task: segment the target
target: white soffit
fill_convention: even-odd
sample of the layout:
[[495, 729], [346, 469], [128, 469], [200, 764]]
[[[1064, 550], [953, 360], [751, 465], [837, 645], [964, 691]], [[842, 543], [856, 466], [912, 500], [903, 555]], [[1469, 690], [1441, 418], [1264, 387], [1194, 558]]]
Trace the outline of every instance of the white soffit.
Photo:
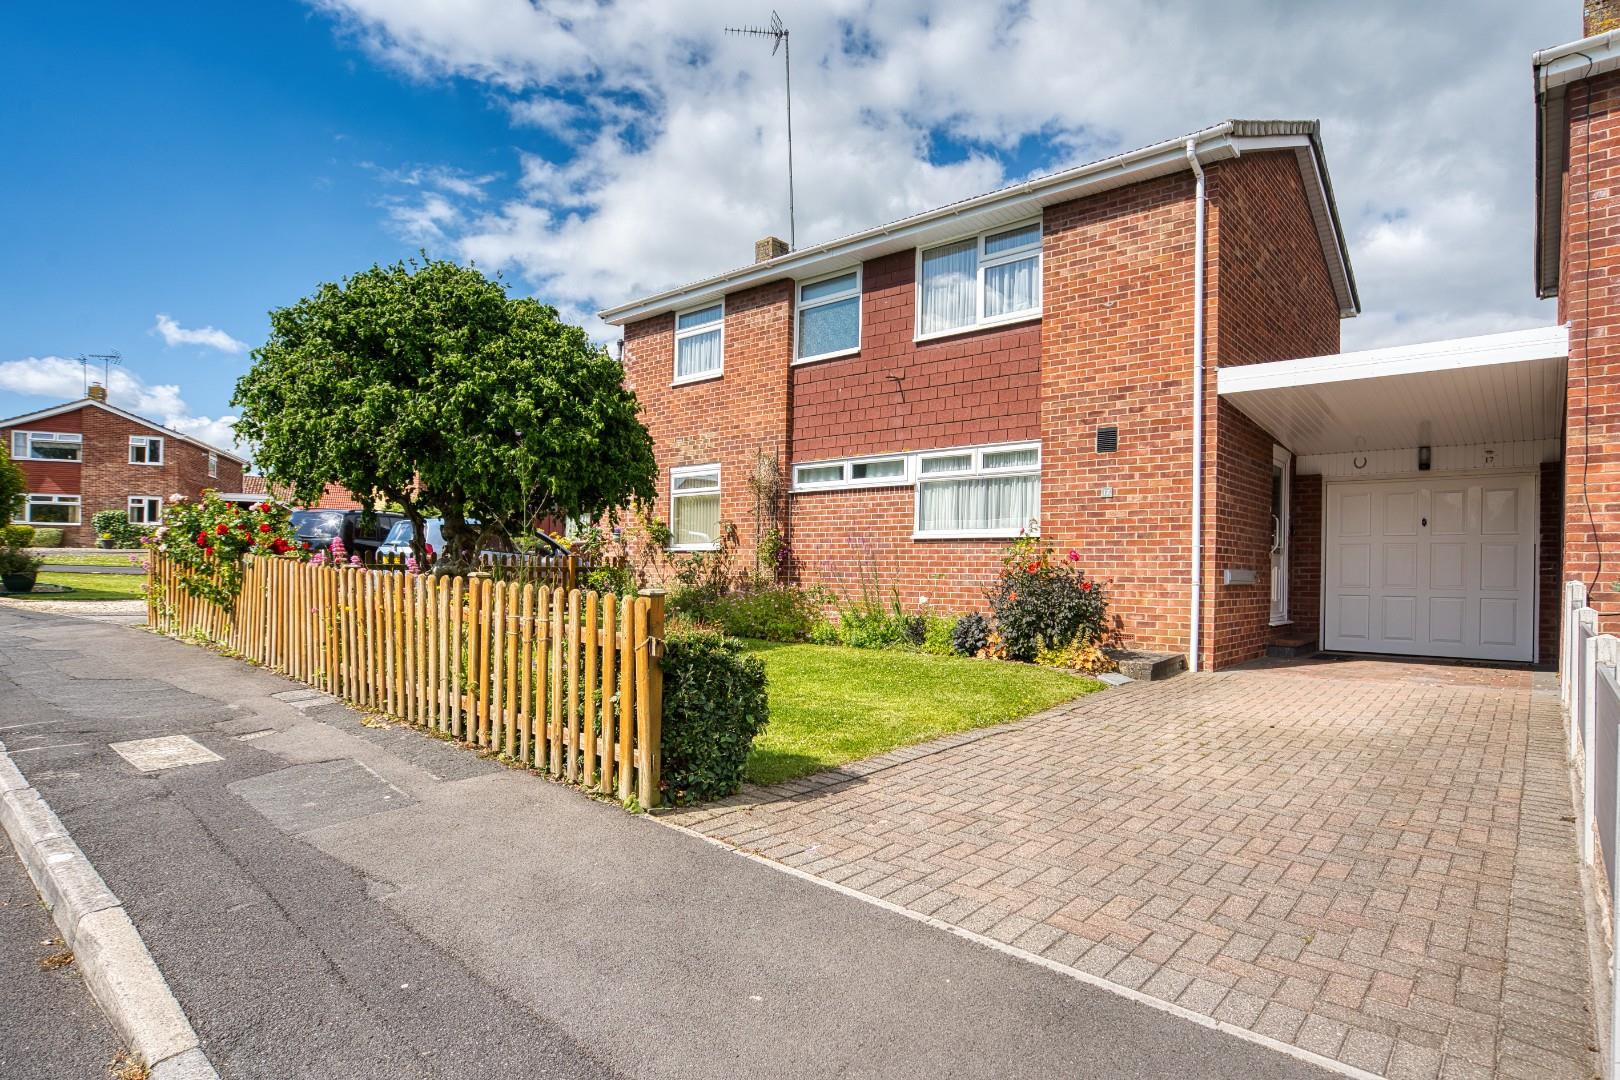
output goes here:
[[1412, 447], [1510, 442], [1560, 437], [1563, 423], [1568, 344], [1566, 327], [1558, 326], [1415, 345], [1219, 369], [1218, 392], [1297, 455]]

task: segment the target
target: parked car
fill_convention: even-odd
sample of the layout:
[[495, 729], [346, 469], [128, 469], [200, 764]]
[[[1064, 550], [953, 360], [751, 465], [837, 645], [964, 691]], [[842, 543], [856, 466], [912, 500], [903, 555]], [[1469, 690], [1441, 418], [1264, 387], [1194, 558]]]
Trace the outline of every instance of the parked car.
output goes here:
[[[378, 557], [395, 557], [402, 558], [410, 554], [413, 532], [411, 523], [407, 518], [395, 524], [378, 549]], [[441, 518], [426, 518], [425, 523], [425, 542], [436, 554], [444, 550]], [[550, 537], [542, 534], [537, 537], [539, 544], [538, 554], [566, 554], [566, 549]], [[510, 556], [511, 553], [482, 549], [480, 555]], [[468, 525], [477, 525], [477, 520], [469, 520]]]
[[293, 511], [290, 516], [290, 523], [299, 541], [315, 551], [327, 550], [334, 539], [341, 537], [345, 548], [351, 553], [368, 559], [381, 545], [394, 527], [403, 520], [401, 514], [385, 512], [374, 512], [372, 524], [368, 527], [363, 523], [364, 511], [333, 509], [305, 509]]

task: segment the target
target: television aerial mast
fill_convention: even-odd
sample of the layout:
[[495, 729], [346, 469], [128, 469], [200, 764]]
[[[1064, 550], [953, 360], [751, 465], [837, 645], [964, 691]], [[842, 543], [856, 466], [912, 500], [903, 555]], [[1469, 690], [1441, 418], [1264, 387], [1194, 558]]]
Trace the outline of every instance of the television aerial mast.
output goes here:
[[786, 98], [789, 216], [790, 231], [789, 244], [790, 250], [796, 247], [796, 234], [791, 113], [791, 71], [789, 31], [784, 25], [778, 13], [773, 9], [769, 25], [765, 27], [727, 27], [725, 33], [740, 35], [773, 38], [772, 56], [780, 48], [784, 57], [784, 66]]
[[110, 380], [110, 366], [122, 366], [123, 360], [121, 353], [115, 350], [102, 354], [81, 354], [78, 358], [84, 377], [84, 393], [88, 396], [90, 381], [90, 371], [93, 363], [100, 362], [103, 368], [103, 378], [100, 385], [107, 387]]

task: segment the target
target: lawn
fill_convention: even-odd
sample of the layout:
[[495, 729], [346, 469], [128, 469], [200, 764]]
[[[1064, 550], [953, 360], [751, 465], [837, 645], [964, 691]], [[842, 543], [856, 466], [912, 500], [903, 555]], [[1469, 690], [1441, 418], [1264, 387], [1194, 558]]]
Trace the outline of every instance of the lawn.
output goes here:
[[59, 592], [16, 594], [4, 594], [9, 599], [46, 601], [96, 601], [142, 599], [141, 589], [146, 580], [145, 576], [85, 573], [62, 573], [40, 572], [36, 583], [66, 586], [72, 591]]
[[128, 553], [102, 552], [61, 553], [44, 556], [46, 563], [64, 565], [131, 566]]
[[770, 724], [756, 740], [746, 768], [746, 779], [757, 784], [778, 782], [943, 735], [1014, 720], [1103, 687], [1098, 681], [1051, 669], [1022, 664], [886, 650], [868, 650], [831, 646], [748, 642], [748, 649], [765, 663], [770, 707]]

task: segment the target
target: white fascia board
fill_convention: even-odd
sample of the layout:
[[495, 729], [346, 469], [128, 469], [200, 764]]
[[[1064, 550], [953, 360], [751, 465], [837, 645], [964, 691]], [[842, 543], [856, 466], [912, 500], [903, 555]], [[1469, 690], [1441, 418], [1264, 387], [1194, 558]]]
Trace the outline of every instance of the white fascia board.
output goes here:
[[1583, 79], [1620, 67], [1620, 30], [1615, 30], [1537, 52], [1532, 59], [1538, 91], [1544, 93]]
[[1218, 372], [1218, 394], [1231, 394], [1532, 361], [1568, 357], [1568, 328], [1560, 325], [1527, 330], [1275, 362], [1222, 368]]

